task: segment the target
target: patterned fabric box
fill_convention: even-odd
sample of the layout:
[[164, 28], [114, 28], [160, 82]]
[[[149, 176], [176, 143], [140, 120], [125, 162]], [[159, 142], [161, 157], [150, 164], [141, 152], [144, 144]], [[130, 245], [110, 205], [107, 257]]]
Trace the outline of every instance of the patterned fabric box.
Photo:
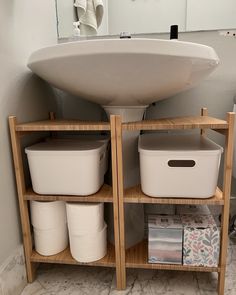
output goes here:
[[148, 262], [151, 263], [176, 264], [182, 264], [182, 251], [183, 229], [182, 224], [179, 216], [161, 215], [149, 215], [148, 220], [148, 228], [149, 232], [148, 237], [148, 258], [149, 256]]
[[183, 258], [183, 265], [203, 266], [214, 267], [218, 266], [219, 255], [220, 235], [219, 229], [217, 227], [213, 217], [210, 215], [200, 215], [196, 216], [192, 215], [182, 215], [181, 218], [184, 228]]

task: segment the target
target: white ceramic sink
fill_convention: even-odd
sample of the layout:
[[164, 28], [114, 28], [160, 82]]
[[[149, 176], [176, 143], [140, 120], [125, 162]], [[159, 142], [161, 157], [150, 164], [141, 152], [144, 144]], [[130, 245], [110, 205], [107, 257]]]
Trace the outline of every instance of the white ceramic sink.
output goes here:
[[102, 105], [125, 106], [143, 106], [168, 97], [189, 88], [193, 87], [211, 73], [218, 64], [219, 59], [213, 48], [203, 45], [192, 43], [173, 40], [145, 39], [96, 39], [98, 40], [80, 41], [60, 44], [38, 50], [31, 55], [28, 62], [28, 67], [39, 76], [54, 86], [58, 88]]
[[[108, 114], [121, 114], [123, 121], [136, 121], [142, 119], [143, 113], [148, 104], [163, 99], [192, 87], [196, 85], [212, 72], [219, 63], [219, 59], [213, 48], [203, 45], [173, 40], [143, 39], [99, 39], [61, 44], [41, 49], [33, 53], [29, 59], [28, 66], [33, 72], [54, 86], [70, 93], [102, 105]], [[139, 132], [128, 132], [123, 131], [123, 151], [124, 187], [134, 186], [140, 182], [139, 174], [137, 140]], [[125, 216], [126, 246], [130, 247], [143, 240], [144, 217], [143, 204], [125, 204]], [[114, 228], [110, 221], [108, 228]], [[113, 212], [112, 206], [109, 213]], [[112, 234], [108, 239], [112, 240]]]

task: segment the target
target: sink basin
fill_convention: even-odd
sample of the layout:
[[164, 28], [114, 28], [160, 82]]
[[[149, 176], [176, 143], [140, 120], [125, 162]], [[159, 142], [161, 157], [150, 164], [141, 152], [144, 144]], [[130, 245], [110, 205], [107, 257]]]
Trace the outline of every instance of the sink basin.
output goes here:
[[220, 61], [213, 48], [204, 45], [174, 40], [144, 39], [96, 39], [98, 40], [80, 41], [60, 44], [38, 50], [31, 55], [28, 62], [28, 67], [39, 76], [54, 86], [60, 89], [102, 105], [117, 106], [138, 106], [147, 105], [158, 100], [163, 99], [194, 86], [202, 80], [212, 72]]
[[[121, 114], [123, 121], [140, 121], [147, 105], [190, 88], [196, 85], [213, 71], [219, 63], [219, 59], [213, 48], [203, 45], [173, 40], [143, 39], [100, 39], [96, 40], [74, 42], [61, 44], [41, 49], [33, 53], [29, 59], [28, 66], [33, 72], [54, 86], [60, 89], [102, 105], [108, 114]], [[123, 131], [123, 156], [124, 184], [125, 188], [140, 184], [138, 157], [137, 138], [140, 132], [129, 132]], [[125, 204], [125, 216], [126, 248], [130, 247], [143, 240], [144, 218], [143, 204]], [[111, 242], [114, 235], [111, 231], [108, 235]], [[108, 228], [113, 229], [111, 217]], [[112, 217], [113, 210], [111, 205], [109, 213]]]

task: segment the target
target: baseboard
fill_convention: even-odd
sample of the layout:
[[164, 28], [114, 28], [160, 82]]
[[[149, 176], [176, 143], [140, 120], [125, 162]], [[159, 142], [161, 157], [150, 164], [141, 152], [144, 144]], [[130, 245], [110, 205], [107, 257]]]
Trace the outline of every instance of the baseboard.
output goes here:
[[27, 283], [26, 273], [25, 266], [25, 262], [24, 255], [23, 246], [19, 246], [10, 257], [8, 257], [4, 263], [0, 265], [0, 295], [19, 295], [25, 287]]

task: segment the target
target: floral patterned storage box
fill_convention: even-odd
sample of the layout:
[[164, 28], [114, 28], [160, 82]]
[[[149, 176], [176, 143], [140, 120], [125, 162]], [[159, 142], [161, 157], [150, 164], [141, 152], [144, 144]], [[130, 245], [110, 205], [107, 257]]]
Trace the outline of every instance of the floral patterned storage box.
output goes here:
[[182, 264], [182, 249], [183, 231], [183, 227], [179, 216], [163, 215], [149, 215], [148, 218], [148, 262], [151, 263], [174, 264]]
[[184, 228], [183, 256], [183, 264], [186, 265], [201, 266], [214, 267], [218, 266], [219, 254], [220, 236], [220, 232], [215, 223], [214, 218], [210, 215], [200, 215], [196, 216], [192, 215], [182, 215], [181, 218]]

